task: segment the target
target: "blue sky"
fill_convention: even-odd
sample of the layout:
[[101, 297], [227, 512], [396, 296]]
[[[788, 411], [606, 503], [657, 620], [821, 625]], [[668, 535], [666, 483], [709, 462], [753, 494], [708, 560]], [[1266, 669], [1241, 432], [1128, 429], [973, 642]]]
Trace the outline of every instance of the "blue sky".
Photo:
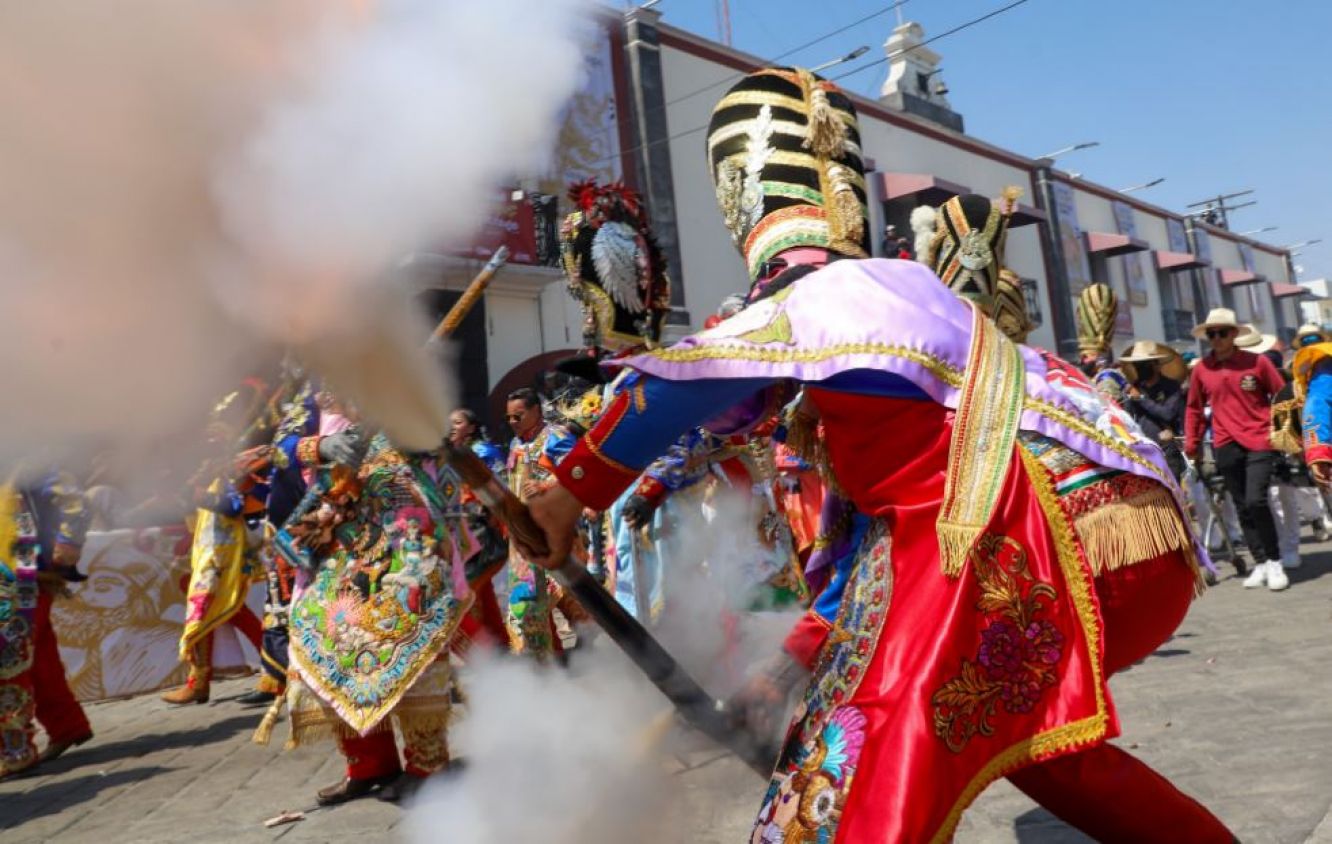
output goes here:
[[[1236, 232], [1276, 225], [1278, 230], [1255, 236], [1280, 246], [1325, 237], [1295, 258], [1305, 280], [1332, 276], [1332, 47], [1332, 1], [1314, 0], [1250, 3], [1235, 0], [1029, 0], [1022, 6], [930, 45], [941, 54], [951, 105], [965, 117], [968, 134], [1033, 157], [1076, 142], [1095, 140], [1102, 146], [1061, 157], [1060, 167], [1117, 189], [1165, 176], [1165, 183], [1139, 193], [1143, 199], [1175, 211], [1210, 196], [1254, 187], [1257, 205], [1234, 212], [1231, 222]], [[762, 56], [773, 56], [890, 5], [880, 0], [730, 0], [734, 47]], [[892, 11], [782, 61], [813, 66], [867, 44], [872, 50], [847, 70], [884, 55], [882, 45], [896, 23]], [[928, 37], [1005, 5], [1011, 0], [910, 0], [901, 9], [905, 19], [921, 23]], [[714, 0], [660, 0], [664, 22], [717, 39]], [[877, 93], [887, 70], [882, 64], [841, 83], [861, 94]]]

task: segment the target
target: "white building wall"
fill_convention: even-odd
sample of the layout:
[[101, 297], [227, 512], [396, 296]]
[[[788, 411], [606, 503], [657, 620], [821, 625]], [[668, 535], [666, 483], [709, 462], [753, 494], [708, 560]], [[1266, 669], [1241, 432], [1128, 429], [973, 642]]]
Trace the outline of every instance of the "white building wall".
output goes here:
[[[1130, 257], [1140, 261], [1146, 281], [1147, 301], [1145, 305], [1132, 306], [1123, 257], [1093, 257], [1091, 270], [1094, 280], [1110, 285], [1119, 298], [1121, 308], [1130, 308], [1132, 319], [1132, 336], [1118, 335], [1117, 351], [1130, 344], [1134, 338], [1161, 340], [1166, 336], [1162, 314], [1162, 298], [1155, 268], [1148, 255], [1140, 254]], [[1075, 180], [1072, 184], [1080, 228], [1085, 232], [1119, 233], [1112, 203], [1101, 195], [1082, 189]], [[1164, 222], [1159, 222], [1159, 233], [1146, 216], [1135, 209], [1135, 224], [1138, 228], [1137, 237], [1147, 239], [1149, 234], [1159, 234], [1159, 245], [1152, 245], [1153, 249], [1165, 249], [1166, 237]]]
[[[706, 129], [671, 139], [669, 144], [682, 271], [672, 274], [675, 283], [683, 276], [686, 307], [690, 314], [693, 328], [699, 328], [727, 296], [747, 291], [749, 284], [744, 264], [725, 227], [716, 201], [706, 154]], [[713, 108], [730, 83], [716, 84], [737, 77], [733, 69], [663, 45], [661, 51], [664, 97], [667, 104], [712, 84], [716, 87], [667, 106], [668, 125], [673, 136], [708, 124]]]

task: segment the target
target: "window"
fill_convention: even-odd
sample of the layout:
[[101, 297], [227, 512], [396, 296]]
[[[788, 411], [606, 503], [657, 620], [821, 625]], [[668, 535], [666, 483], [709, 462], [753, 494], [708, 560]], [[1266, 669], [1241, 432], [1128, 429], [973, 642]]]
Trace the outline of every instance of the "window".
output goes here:
[[1043, 325], [1043, 317], [1040, 305], [1039, 288], [1036, 279], [1022, 277], [1021, 281], [1029, 320], [1033, 329]]

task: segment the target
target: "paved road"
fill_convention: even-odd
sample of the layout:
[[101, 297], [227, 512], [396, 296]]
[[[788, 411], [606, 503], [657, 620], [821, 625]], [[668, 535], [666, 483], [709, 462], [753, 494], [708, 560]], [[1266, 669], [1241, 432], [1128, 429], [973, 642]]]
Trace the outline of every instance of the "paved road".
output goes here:
[[[1309, 546], [1304, 567], [1292, 573], [1293, 588], [1283, 594], [1243, 590], [1236, 579], [1227, 579], [1197, 603], [1176, 637], [1146, 662], [1117, 677], [1113, 685], [1125, 729], [1121, 742], [1216, 811], [1245, 842], [1332, 842], [1332, 684], [1332, 545]], [[114, 844], [118, 842], [269, 842], [392, 840], [401, 827], [403, 810], [371, 800], [310, 814], [306, 821], [268, 831], [261, 822], [285, 809], [310, 809], [314, 790], [340, 778], [340, 762], [327, 744], [284, 753], [248, 741], [258, 716], [226, 699], [247, 690], [246, 680], [216, 685], [214, 703], [177, 709], [147, 698], [90, 707], [98, 737], [36, 776], [0, 783], [0, 841]], [[670, 765], [682, 796], [672, 818], [678, 822], [678, 842], [729, 842], [744, 841], [756, 803], [757, 779], [739, 764], [703, 748]], [[965, 817], [956, 840], [989, 844], [1085, 841], [1002, 782], [986, 792]]]

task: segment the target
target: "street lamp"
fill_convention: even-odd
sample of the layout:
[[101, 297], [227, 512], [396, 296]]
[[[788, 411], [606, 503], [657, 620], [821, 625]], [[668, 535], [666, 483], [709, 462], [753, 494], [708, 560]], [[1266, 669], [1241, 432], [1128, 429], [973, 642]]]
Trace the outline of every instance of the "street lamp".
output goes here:
[[1283, 248], [1292, 252], [1303, 247], [1314, 245], [1322, 242], [1322, 238], [1316, 238], [1289, 245]]
[[1144, 183], [1119, 190], [1120, 193], [1128, 193], [1153, 187], [1160, 184], [1165, 181], [1165, 177], [1161, 177]]
[[1238, 233], [1242, 236], [1251, 236], [1277, 230], [1278, 226], [1268, 226]]
[[1041, 156], [1038, 158], [1053, 160], [1066, 153], [1097, 147], [1101, 143], [1093, 141], [1094, 142], [1084, 142], [1071, 145]]
[[816, 73], [838, 65], [847, 62], [853, 61], [868, 52], [870, 48], [866, 45], [862, 45], [844, 56], [824, 63], [810, 69], [810, 71]]

